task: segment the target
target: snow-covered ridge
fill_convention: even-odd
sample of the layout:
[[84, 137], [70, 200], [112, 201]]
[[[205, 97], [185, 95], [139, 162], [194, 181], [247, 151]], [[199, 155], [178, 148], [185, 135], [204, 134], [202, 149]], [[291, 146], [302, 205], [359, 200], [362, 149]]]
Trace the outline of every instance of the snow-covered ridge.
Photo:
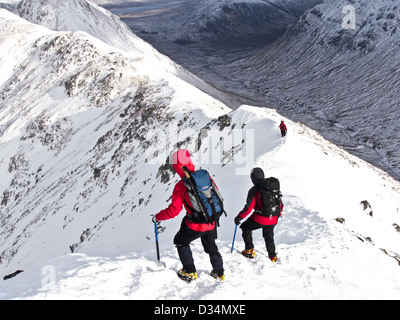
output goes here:
[[130, 29], [115, 15], [100, 7], [91, 1], [82, 0], [76, 1], [42, 0], [39, 2], [35, 0], [24, 0], [19, 3], [17, 7], [17, 14], [31, 22], [56, 31], [80, 31], [85, 32], [102, 41], [114, 48], [113, 50], [119, 49], [134, 54], [139, 58], [151, 60], [151, 64], [153, 69], [165, 70], [178, 76], [185, 81], [193, 85], [212, 96], [223, 101], [230, 101], [229, 97], [210, 86], [203, 81], [172, 61], [166, 56], [161, 54], [150, 45], [132, 33]]
[[[99, 186], [101, 192], [95, 197], [100, 197], [102, 188], [110, 184], [107, 177], [111, 172], [118, 176], [128, 174], [119, 188], [121, 193], [134, 181], [147, 181], [149, 172], [139, 170], [146, 163], [144, 151], [150, 146], [145, 136], [149, 130], [164, 126], [170, 121], [183, 117], [182, 113], [189, 114], [181, 123], [181, 129], [193, 122], [205, 124], [213, 117], [225, 114], [229, 109], [192, 86], [157, 66], [152, 59], [139, 58], [124, 51], [119, 51], [82, 32], [55, 32], [32, 24], [1, 9], [1, 32], [2, 48], [13, 53], [2, 60], [1, 69], [12, 61], [13, 71], [1, 82], [1, 138], [2, 208], [2, 266], [8, 264], [30, 238], [47, 233], [37, 233], [38, 224], [46, 228], [52, 224], [43, 223], [48, 215], [61, 218], [62, 230], [77, 218], [68, 217], [70, 213], [85, 217], [78, 212], [86, 212], [93, 205], [89, 195]], [[74, 241], [65, 237], [51, 244], [65, 252], [80, 236], [86, 223], [81, 221], [76, 224], [79, 230]], [[93, 209], [96, 217], [90, 218], [91, 224], [104, 218], [106, 209], [99, 211]], [[142, 197], [127, 196], [132, 211]], [[20, 261], [28, 261], [29, 254], [20, 253]], [[74, 201], [65, 195], [67, 185], [67, 193], [72, 192]], [[195, 101], [185, 98], [186, 94], [196, 97]], [[124, 163], [129, 167], [118, 169]], [[155, 176], [158, 168], [152, 167]], [[60, 209], [64, 218], [58, 215]], [[138, 186], [132, 185], [134, 191]]]
[[104, 41], [113, 47], [129, 51], [138, 50], [137, 46], [134, 46], [134, 42], [141, 42], [132, 33], [128, 32], [127, 27], [114, 15], [93, 3], [83, 0], [66, 1], [46, 0], [37, 1], [33, 0], [24, 0], [19, 3], [18, 8], [19, 15], [23, 18], [33, 23], [38, 24], [53, 30], [74, 31], [81, 31], [86, 32]]
[[[230, 219], [221, 220], [219, 247], [224, 258], [227, 280], [223, 285], [207, 275], [209, 266], [207, 257], [202, 251], [200, 243], [194, 243], [193, 248], [199, 271], [200, 278], [195, 284], [188, 286], [177, 279], [175, 271], [181, 266], [171, 241], [180, 224], [179, 218], [164, 224], [168, 229], [160, 235], [161, 253], [161, 263], [157, 264], [148, 211], [161, 207], [159, 202], [143, 200], [142, 208], [138, 207], [138, 212], [127, 219], [128, 212], [107, 217], [100, 222], [98, 228], [88, 229], [82, 235], [80, 245], [76, 247], [80, 253], [63, 255], [26, 268], [22, 274], [5, 282], [2, 298], [66, 299], [218, 299], [223, 292], [226, 299], [367, 299], [397, 299], [399, 295], [398, 285], [399, 267], [396, 261], [378, 249], [390, 245], [392, 250], [397, 250], [399, 235], [389, 222], [396, 218], [394, 202], [399, 204], [398, 185], [378, 171], [325, 141], [315, 132], [289, 121], [290, 134], [285, 141], [281, 140], [275, 126], [282, 117], [270, 110], [245, 106], [229, 114], [230, 123], [247, 127], [263, 138], [256, 139], [256, 165], [262, 166], [270, 174], [280, 177], [284, 190], [285, 214], [275, 230], [281, 264], [274, 267], [263, 253], [264, 245], [260, 235], [255, 236], [259, 258], [255, 261], [245, 261], [239, 253], [243, 246], [239, 235], [234, 254], [229, 253], [233, 230], [233, 217], [245, 202], [246, 188], [251, 186], [249, 176], [239, 177], [234, 174], [235, 166], [208, 166], [225, 197]], [[140, 186], [142, 196], [148, 195], [166, 197], [172, 192], [172, 185], [164, 190], [163, 185], [151, 186], [155, 179], [148, 179], [146, 184]], [[373, 217], [368, 216], [358, 204], [358, 198], [367, 197], [375, 209]], [[229, 125], [219, 133], [225, 137], [230, 133], [236, 134]], [[346, 220], [344, 227], [335, 221], [339, 214]], [[115, 210], [124, 209], [124, 204], [115, 206]], [[151, 167], [147, 166], [144, 170], [150, 173]], [[377, 186], [372, 190], [365, 184]], [[342, 201], [335, 201], [341, 195]], [[366, 240], [367, 234], [372, 243]], [[106, 201], [98, 199], [103, 205]]]
[[[20, 269], [25, 271], [2, 284], [0, 298], [128, 298], [162, 299], [169, 298], [214, 299], [227, 292], [226, 298], [398, 298], [399, 269], [397, 261], [379, 249], [384, 249], [391, 254], [399, 253], [399, 234], [394, 225], [400, 225], [398, 210], [400, 206], [399, 183], [380, 171], [321, 138], [316, 132], [284, 118], [273, 110], [244, 106], [234, 111], [183, 80], [168, 68], [159, 68], [160, 60], [115, 48], [83, 31], [54, 31], [31, 23], [4, 10], [0, 10], [0, 41], [7, 54], [0, 61], [1, 78], [0, 89], [0, 272], [2, 276]], [[161, 236], [162, 265], [155, 262], [154, 238], [150, 216], [167, 206], [177, 177], [166, 163], [169, 153], [179, 147], [188, 147], [198, 165], [210, 171], [224, 196], [229, 217], [221, 221], [219, 245], [226, 261], [227, 287], [207, 278], [208, 262], [197, 243], [193, 246], [200, 270], [200, 281], [193, 287], [178, 282], [174, 271], [180, 267], [172, 241], [180, 223], [180, 218], [164, 223], [166, 230]], [[267, 173], [280, 178], [285, 199], [285, 214], [276, 230], [276, 241], [283, 266], [270, 270], [262, 259], [263, 245], [259, 235], [256, 243], [261, 259], [250, 265], [240, 255], [228, 253], [234, 229], [233, 218], [243, 206], [251, 182], [248, 176], [236, 174], [245, 166], [248, 173], [253, 166], [262, 166]], [[281, 139], [277, 126], [283, 118], [290, 129], [286, 140]], [[365, 199], [373, 206], [374, 217], [367, 216], [358, 204]], [[360, 241], [353, 233], [363, 239], [370, 237], [374, 243]], [[339, 217], [346, 219], [344, 226], [334, 221]], [[218, 161], [211, 161], [210, 155], [217, 155]], [[237, 251], [243, 244], [238, 237]], [[242, 274], [250, 274], [244, 283]]]

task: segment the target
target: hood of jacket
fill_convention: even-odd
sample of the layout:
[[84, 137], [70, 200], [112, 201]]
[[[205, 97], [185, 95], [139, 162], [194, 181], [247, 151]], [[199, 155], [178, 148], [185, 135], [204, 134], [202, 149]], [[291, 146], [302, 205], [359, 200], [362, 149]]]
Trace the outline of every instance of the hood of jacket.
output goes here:
[[258, 185], [259, 183], [265, 179], [264, 171], [260, 168], [256, 167], [251, 172], [251, 179], [254, 185]]
[[183, 166], [187, 167], [190, 171], [195, 171], [195, 167], [190, 157], [189, 151], [185, 149], [181, 149], [174, 153], [171, 158], [172, 162], [172, 164], [175, 170], [180, 177], [182, 178], [186, 177], [184, 172], [181, 168]]

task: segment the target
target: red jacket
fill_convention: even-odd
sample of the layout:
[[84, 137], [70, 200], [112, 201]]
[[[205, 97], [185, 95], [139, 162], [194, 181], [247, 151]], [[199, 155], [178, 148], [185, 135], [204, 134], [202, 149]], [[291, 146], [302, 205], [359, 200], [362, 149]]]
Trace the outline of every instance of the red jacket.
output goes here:
[[[256, 212], [261, 210], [262, 206], [262, 200], [260, 192], [257, 187], [252, 187], [249, 191], [245, 207], [243, 209], [239, 214], [240, 218], [244, 219], [254, 210], [253, 215], [249, 218], [262, 225], [276, 225], [278, 221], [278, 217], [266, 217], [259, 214]], [[283, 207], [283, 203], [281, 206], [281, 212], [280, 216], [282, 215]]]
[[[175, 186], [172, 196], [172, 201], [170, 205], [166, 209], [162, 210], [156, 215], [156, 219], [159, 221], [169, 220], [179, 215], [182, 209], [182, 206], [184, 206], [188, 214], [190, 214], [190, 210], [187, 204], [191, 204], [189, 196], [186, 188], [184, 184], [184, 180], [180, 180]], [[202, 232], [211, 230], [215, 228], [215, 221], [211, 224], [203, 223], [194, 223], [186, 219], [185, 222], [188, 227], [192, 230]]]
[[[187, 205], [192, 205], [185, 185], [184, 184], [184, 180], [180, 180], [175, 186], [173, 191], [171, 204], [165, 209], [160, 211], [155, 217], [157, 221], [162, 221], [171, 219], [179, 215], [182, 210], [183, 205], [189, 215], [191, 211]], [[190, 158], [188, 150], [182, 149], [184, 150], [180, 150], [172, 156], [173, 167], [182, 179], [185, 175], [181, 168], [184, 164], [190, 171], [195, 171], [195, 168]], [[190, 219], [185, 219], [186, 225], [191, 229], [195, 231], [203, 232], [215, 229], [215, 222], [210, 224], [206, 223], [195, 223], [188, 220]]]

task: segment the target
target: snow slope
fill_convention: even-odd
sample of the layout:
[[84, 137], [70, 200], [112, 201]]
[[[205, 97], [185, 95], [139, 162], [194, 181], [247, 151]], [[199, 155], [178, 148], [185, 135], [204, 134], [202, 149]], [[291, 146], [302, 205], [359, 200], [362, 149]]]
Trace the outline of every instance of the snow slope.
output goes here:
[[[160, 235], [161, 253], [161, 263], [157, 263], [155, 249], [151, 247], [154, 243], [148, 214], [132, 217], [132, 223], [142, 222], [140, 227], [148, 231], [149, 240], [140, 239], [142, 247], [135, 247], [135, 240], [131, 238], [132, 249], [122, 254], [112, 255], [112, 243], [108, 241], [96, 255], [80, 253], [64, 255], [44, 261], [42, 266], [29, 268], [15, 278], [4, 282], [2, 299], [195, 299], [293, 299], [400, 299], [399, 275], [400, 269], [397, 261], [378, 249], [384, 247], [399, 251], [399, 235], [390, 223], [399, 220], [396, 209], [399, 205], [398, 185], [381, 172], [323, 140], [317, 133], [288, 121], [290, 132], [285, 140], [281, 140], [275, 126], [281, 117], [273, 111], [245, 106], [229, 114], [233, 123], [245, 124], [248, 129], [264, 135], [265, 139], [257, 140], [255, 165], [262, 166], [267, 173], [281, 178], [285, 202], [285, 212], [276, 229], [277, 251], [282, 263], [274, 265], [268, 260], [260, 232], [255, 233], [255, 243], [258, 256], [254, 261], [244, 259], [239, 253], [243, 246], [239, 231], [234, 253], [230, 253], [234, 225], [232, 219], [244, 203], [247, 189], [251, 183], [248, 176], [238, 176], [234, 175], [235, 165], [221, 166], [205, 166], [212, 170], [226, 200], [229, 219], [223, 218], [218, 244], [224, 259], [227, 281], [221, 284], [207, 275], [210, 270], [208, 258], [203, 252], [199, 240], [192, 245], [200, 277], [197, 282], [188, 285], [180, 281], [174, 273], [181, 267], [171, 240], [179, 227], [180, 217], [166, 224], [167, 230]], [[374, 217], [367, 216], [359, 205], [359, 199], [368, 198], [374, 209]], [[344, 226], [334, 220], [339, 216], [347, 219]], [[371, 237], [375, 245], [367, 241], [360, 241], [362, 235]], [[161, 208], [163, 203], [149, 204], [148, 208]], [[339, 197], [343, 197], [343, 202], [334, 201]], [[173, 192], [171, 187], [165, 193]]]
[[[5, 10], [0, 10], [0, 41], [6, 53], [0, 61], [0, 94], [0, 274], [4, 276], [19, 269], [24, 271], [14, 278], [1, 282], [0, 299], [96, 298], [101, 299], [220, 299], [222, 294], [227, 299], [304, 299], [347, 298], [398, 299], [400, 290], [398, 258], [400, 233], [394, 227], [399, 225], [400, 185], [386, 174], [326, 141], [314, 131], [286, 119], [289, 129], [287, 139], [281, 139], [277, 127], [282, 117], [273, 110], [245, 106], [233, 111], [182, 79], [168, 68], [159, 69], [159, 59], [115, 48], [83, 31], [54, 31], [27, 21]], [[227, 283], [220, 283], [206, 275], [211, 267], [198, 242], [193, 245], [200, 280], [189, 286], [176, 279], [175, 271], [181, 267], [171, 240], [180, 226], [180, 217], [164, 223], [166, 229], [160, 236], [161, 264], [156, 263], [151, 215], [166, 207], [177, 179], [167, 162], [169, 154], [179, 147], [188, 148], [197, 164], [211, 172], [225, 199], [228, 218], [222, 218], [218, 244], [225, 260]], [[251, 183], [248, 172], [255, 166], [262, 166], [266, 173], [280, 178], [285, 202], [285, 213], [276, 230], [276, 241], [282, 264], [272, 266], [266, 257], [260, 233], [255, 236], [259, 257], [254, 261], [244, 260], [238, 253], [243, 247], [239, 231], [234, 254], [229, 253], [234, 229], [233, 218], [243, 206]], [[367, 199], [374, 211], [373, 217], [368, 216], [359, 205]], [[347, 220], [344, 225], [335, 221], [338, 216]]]
[[[82, 32], [56, 32], [32, 24], [2, 9], [1, 14], [1, 34], [2, 48], [11, 54], [3, 57], [1, 67], [9, 72], [2, 74], [1, 88], [1, 122], [0, 137], [1, 167], [2, 267], [11, 260], [30, 261], [29, 254], [23, 252], [24, 243], [31, 241], [30, 234], [43, 244], [34, 250], [48, 250], [46, 246], [69, 252], [69, 246], [80, 241], [82, 233], [88, 229], [101, 228], [102, 221], [114, 214], [119, 215], [128, 210], [127, 215], [135, 215], [142, 198], [147, 199], [150, 195], [141, 195], [137, 191], [139, 185], [145, 184], [149, 177], [156, 177], [160, 165], [152, 167], [151, 172], [142, 169], [146, 166], [146, 151], [151, 143], [146, 140], [148, 131], [172, 123], [205, 125], [211, 117], [226, 113], [230, 109], [167, 71], [160, 69], [151, 56], [138, 58], [136, 54], [120, 51]], [[71, 223], [76, 227], [69, 236], [50, 243], [41, 236], [47, 232], [35, 232], [40, 224], [46, 229], [53, 227], [46, 219], [54, 219], [61, 230], [68, 230]], [[114, 210], [115, 196], [125, 198], [125, 204]], [[107, 205], [101, 204], [98, 208], [95, 204], [101, 198]], [[108, 190], [115, 190], [106, 198], [102, 198]], [[195, 97], [195, 101], [188, 99], [186, 95]], [[164, 165], [167, 154], [162, 159]]]
[[56, 31], [80, 31], [85, 32], [115, 48], [123, 50], [136, 55], [139, 60], [145, 57], [151, 60], [152, 68], [158, 68], [169, 72], [176, 75], [183, 80], [195, 86], [215, 98], [221, 101], [225, 101], [229, 103], [232, 99], [227, 95], [216, 89], [183, 68], [164, 55], [161, 54], [150, 45], [135, 35], [130, 30], [124, 23], [120, 21], [119, 17], [100, 7], [91, 1], [81, 0], [68, 1], [56, 0], [24, 0], [19, 3], [18, 8], [18, 15], [31, 22]]
[[43, 0], [39, 1], [31, 0], [24, 0], [19, 3], [18, 8], [19, 15], [23, 18], [33, 23], [38, 24], [53, 30], [68, 31], [81, 31], [86, 32], [114, 47], [129, 51], [146, 51], [150, 52], [150, 47], [129, 31], [125, 24], [121, 23], [118, 17], [112, 14], [106, 10], [89, 1], [83, 0], [66, 1], [58, 0]]

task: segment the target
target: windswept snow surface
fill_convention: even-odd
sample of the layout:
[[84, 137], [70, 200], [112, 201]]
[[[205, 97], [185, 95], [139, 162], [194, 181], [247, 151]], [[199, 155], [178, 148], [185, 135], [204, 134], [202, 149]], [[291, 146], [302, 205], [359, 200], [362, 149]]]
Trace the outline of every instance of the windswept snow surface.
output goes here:
[[[150, 205], [151, 209], [129, 220], [132, 233], [143, 228], [150, 239], [140, 238], [132, 239], [120, 237], [123, 242], [131, 241], [132, 249], [121, 255], [112, 255], [114, 239], [103, 243], [97, 255], [79, 253], [65, 255], [43, 262], [42, 266], [27, 269], [15, 278], [3, 283], [2, 299], [236, 299], [400, 299], [400, 269], [397, 261], [382, 252], [380, 247], [399, 253], [399, 233], [394, 230], [392, 223], [399, 220], [397, 210], [400, 204], [399, 200], [398, 185], [381, 172], [323, 140], [315, 132], [287, 120], [290, 132], [286, 139], [281, 139], [277, 129], [281, 117], [273, 111], [245, 106], [230, 113], [233, 122], [246, 127], [264, 138], [257, 140], [255, 165], [263, 167], [266, 173], [280, 178], [284, 195], [285, 209], [275, 232], [280, 264], [274, 265], [268, 259], [260, 232], [255, 232], [255, 244], [258, 255], [255, 260], [246, 260], [239, 252], [244, 248], [239, 231], [234, 251], [230, 252], [234, 228], [233, 219], [244, 203], [247, 191], [251, 184], [249, 177], [235, 175], [236, 165], [218, 166], [205, 166], [210, 170], [224, 195], [229, 218], [222, 218], [218, 245], [224, 259], [227, 280], [223, 283], [216, 281], [208, 275], [211, 267], [199, 241], [194, 242], [192, 247], [200, 279], [189, 285], [176, 278], [176, 272], [181, 266], [172, 242], [173, 236], [179, 227], [180, 217], [164, 224], [168, 229], [160, 235], [161, 262], [157, 263], [150, 220], [149, 213], [166, 206], [159, 202]], [[374, 217], [367, 216], [358, 203], [368, 198], [374, 209]], [[370, 236], [375, 245], [367, 241], [359, 241], [362, 236]], [[338, 216], [346, 219], [345, 226], [335, 221]], [[164, 192], [172, 194], [172, 186]], [[108, 255], [99, 255], [107, 251]]]
[[[400, 185], [386, 174], [328, 142], [315, 132], [283, 117], [274, 110], [247, 106], [232, 110], [180, 78], [183, 71], [173, 73], [173, 64], [160, 69], [162, 58], [115, 48], [83, 31], [53, 31], [26, 21], [5, 10], [0, 10], [0, 42], [8, 54], [1, 57], [0, 99], [0, 275], [4, 276], [20, 269], [23, 273], [1, 283], [0, 299], [336, 299], [400, 299], [399, 267], [400, 233], [395, 229], [399, 224]], [[223, 284], [208, 276], [211, 266], [198, 240], [192, 246], [199, 275], [198, 281], [188, 285], [175, 276], [181, 266], [172, 241], [184, 214], [162, 224], [166, 229], [160, 236], [161, 263], [157, 262], [151, 216], [167, 206], [178, 178], [166, 163], [168, 156], [179, 147], [189, 149], [197, 166], [209, 170], [223, 195], [228, 216], [221, 219], [218, 244], [224, 259], [227, 280]], [[238, 231], [234, 253], [230, 253], [234, 227], [233, 219], [243, 206], [251, 183], [249, 172], [255, 166], [261, 166], [267, 175], [280, 178], [286, 208], [275, 232], [280, 264], [273, 265], [267, 257], [260, 232], [254, 233], [257, 258], [253, 261], [244, 259], [240, 254], [244, 244]], [[282, 140], [277, 126], [284, 119], [289, 127], [289, 136]], [[364, 199], [370, 203], [374, 212], [372, 217], [366, 214], [360, 204]], [[336, 221], [337, 217], [346, 219], [344, 225]]]

